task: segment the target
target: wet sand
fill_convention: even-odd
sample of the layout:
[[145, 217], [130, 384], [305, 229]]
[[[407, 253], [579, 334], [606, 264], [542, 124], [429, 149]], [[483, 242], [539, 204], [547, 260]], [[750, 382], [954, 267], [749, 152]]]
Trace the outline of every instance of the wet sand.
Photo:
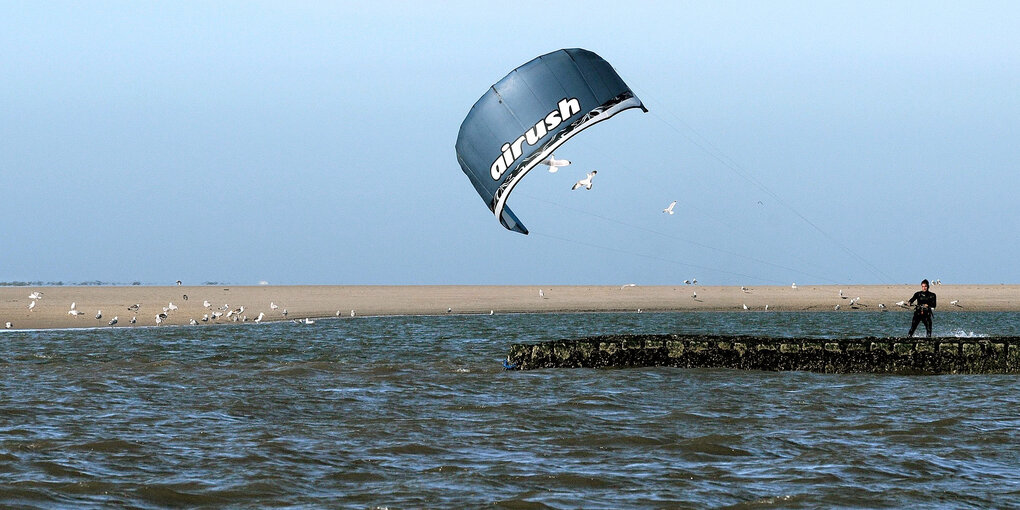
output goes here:
[[[173, 303], [178, 309], [168, 311], [161, 325], [189, 325], [193, 319], [199, 325], [252, 322], [263, 312], [263, 322], [311, 318], [363, 316], [516, 313], [650, 311], [740, 311], [757, 312], [776, 311], [803, 311], [870, 312], [888, 311], [905, 310], [894, 303], [908, 300], [920, 285], [788, 286], [731, 287], [680, 284], [671, 286], [270, 286], [115, 286], [0, 287], [0, 329], [9, 321], [13, 329], [34, 329], [106, 327], [115, 316], [118, 320], [113, 327], [156, 326], [156, 317]], [[1020, 311], [1020, 285], [988, 285], [934, 285], [931, 290], [938, 295], [938, 312], [973, 311]], [[30, 294], [37, 291], [43, 295], [29, 311]], [[68, 315], [72, 301], [80, 315]], [[216, 312], [223, 313], [217, 319], [211, 316]], [[137, 312], [128, 308], [137, 303]]]

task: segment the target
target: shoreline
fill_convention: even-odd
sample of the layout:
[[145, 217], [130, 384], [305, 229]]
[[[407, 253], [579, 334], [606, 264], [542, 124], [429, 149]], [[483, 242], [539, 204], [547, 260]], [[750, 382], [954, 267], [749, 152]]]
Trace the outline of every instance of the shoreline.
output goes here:
[[[230, 286], [32, 286], [0, 287], [0, 330], [9, 321], [12, 329], [25, 330], [156, 326], [156, 314], [166, 313], [160, 325], [203, 325], [254, 322], [261, 312], [263, 322], [313, 318], [373, 316], [534, 313], [684, 312], [704, 311], [777, 312], [815, 311], [850, 312], [911, 311], [894, 303], [909, 300], [920, 285], [857, 285], [755, 286], [742, 291], [740, 286], [712, 286], [683, 284], [647, 286], [433, 285], [409, 286], [368, 285]], [[1020, 285], [990, 284], [982, 285], [934, 285], [931, 290], [938, 295], [937, 313], [965, 311], [1020, 311]], [[30, 311], [30, 295], [36, 291], [42, 294]], [[79, 315], [68, 315], [72, 301]], [[137, 303], [138, 310], [127, 309]], [[116, 325], [108, 324], [116, 316]]]

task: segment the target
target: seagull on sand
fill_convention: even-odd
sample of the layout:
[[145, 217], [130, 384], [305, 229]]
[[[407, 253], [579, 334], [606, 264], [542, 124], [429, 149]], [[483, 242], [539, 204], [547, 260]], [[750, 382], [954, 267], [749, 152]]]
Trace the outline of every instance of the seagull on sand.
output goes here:
[[676, 212], [674, 212], [674, 208], [677, 203], [676, 199], [670, 203], [668, 207], [662, 210], [663, 213], [669, 213], [667, 214], [672, 215]]
[[842, 289], [839, 289], [839, 297], [842, 299], [847, 299], [848, 297], [844, 295]]
[[840, 309], [840, 305], [838, 303], [836, 306], [835, 304], [834, 310], [837, 311]]
[[744, 310], [749, 310], [749, 307], [745, 304], [742, 305]]
[[135, 324], [137, 320], [137, 316], [133, 316], [131, 320], [129, 321], [131, 324]]
[[203, 303], [203, 305], [205, 308], [209, 308], [211, 307], [211, 303], [207, 300], [206, 299]]
[[575, 190], [581, 187], [585, 187], [586, 190], [591, 190], [593, 184], [592, 181], [593, 177], [597, 174], [597, 170], [594, 170], [588, 173], [587, 172], [587, 177], [577, 182], [572, 186], [571, 190]]
[[141, 305], [137, 303], [127, 307], [127, 310], [136, 312], [139, 310], [140, 306]]
[[797, 286], [795, 282], [791, 284], [791, 288], [794, 290], [798, 289], [797, 288]]
[[959, 302], [959, 300], [954, 300], [949, 302], [951, 303], [949, 304], [956, 306], [962, 306], [958, 304]]
[[907, 303], [904, 301], [899, 301], [894, 304], [898, 305], [896, 306], [907, 307]]
[[741, 291], [746, 293], [749, 292], [749, 289], [743, 286], [741, 286]]
[[768, 311], [769, 310], [769, 306], [767, 303], [764, 308], [765, 311]]
[[886, 309], [886, 305], [884, 303], [880, 303], [879, 302], [878, 307], [884, 311]]
[[11, 321], [10, 323], [9, 321], [5, 323], [5, 327], [8, 329], [11, 329], [13, 327]]
[[263, 319], [265, 314], [262, 312], [260, 312], [260, 313], [256, 319], [253, 321], [256, 323], [260, 323]]
[[102, 315], [101, 310], [98, 310], [96, 315], [95, 318], [96, 319], [98, 320], [102, 318]]
[[350, 313], [351, 318], [352, 317], [355, 317], [356, 313], [355, 315], [355, 311], [353, 308]]
[[111, 320], [109, 321], [109, 325], [111, 325], [112, 326], [117, 324], [118, 322], [118, 317], [116, 316]]
[[692, 299], [697, 299], [697, 293], [695, 290], [691, 296]]
[[288, 313], [288, 311], [286, 308], [282, 311], [282, 315], [285, 317], [287, 317]]
[[42, 293], [35, 291], [28, 296], [29, 299], [36, 300], [42, 299]]
[[544, 160], [539, 163], [549, 166], [549, 173], [556, 173], [560, 167], [562, 167], [570, 165], [570, 161], [565, 159], [559, 160], [555, 159], [554, 155], [550, 154], [550, 156]]
[[168, 309], [170, 311], [175, 311], [179, 309], [179, 307], [171, 302], [169, 302]]
[[28, 309], [31, 311], [33, 311], [33, 310], [36, 305], [36, 301], [34, 300], [28, 305]]
[[189, 326], [190, 325], [194, 326], [199, 324], [198, 323], [194, 318], [191, 318], [189, 322]]
[[273, 310], [275, 310], [279, 308], [279, 306], [274, 303], [276, 302], [271, 302], [270, 307]]
[[539, 294], [540, 298], [544, 298], [544, 291], [541, 289], [539, 289]]

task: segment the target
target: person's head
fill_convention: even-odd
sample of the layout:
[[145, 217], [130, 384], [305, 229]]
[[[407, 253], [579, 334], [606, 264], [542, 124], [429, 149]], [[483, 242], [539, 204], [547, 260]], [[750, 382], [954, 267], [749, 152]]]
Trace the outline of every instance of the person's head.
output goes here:
[[921, 283], [921, 286], [922, 290], [927, 291], [929, 287], [929, 282], [927, 279], [923, 279]]

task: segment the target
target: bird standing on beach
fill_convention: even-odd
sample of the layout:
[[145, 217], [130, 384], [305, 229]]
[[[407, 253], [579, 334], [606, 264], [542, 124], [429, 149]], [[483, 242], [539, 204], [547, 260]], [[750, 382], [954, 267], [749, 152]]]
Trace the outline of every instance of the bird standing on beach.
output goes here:
[[565, 159], [561, 160], [554, 159], [554, 155], [550, 154], [550, 156], [541, 162], [539, 163], [549, 166], [549, 173], [556, 173], [560, 167], [562, 167], [570, 165], [570, 161]]
[[31, 311], [29, 312], [33, 311], [33, 310], [36, 305], [36, 301], [34, 300], [28, 305], [28, 309]]
[[261, 322], [263, 319], [265, 314], [262, 312], [260, 312], [260, 313], [256, 318], [254, 321], [256, 323], [261, 323]]
[[95, 318], [96, 319], [98, 320], [102, 318], [102, 314], [101, 310], [98, 310], [96, 315]]
[[209, 308], [211, 307], [211, 303], [207, 300], [204, 300], [203, 305], [205, 308]]
[[571, 190], [575, 190], [581, 187], [585, 187], [586, 190], [591, 190], [593, 184], [592, 181], [593, 177], [598, 173], [594, 170], [588, 173], [587, 172], [587, 177], [583, 179], [578, 181], [572, 186]]
[[885, 311], [886, 307], [887, 306], [883, 303], [879, 303], [878, 306], [878, 307], [884, 311]]
[[797, 288], [797, 284], [795, 282], [791, 284], [791, 288], [794, 290], [798, 289]]
[[133, 316], [131, 320], [129, 321], [131, 324], [135, 324], [137, 320], [137, 316]]
[[954, 300], [950, 301], [950, 304], [956, 306], [960, 307], [962, 305], [959, 305], [959, 300]]
[[745, 304], [742, 305], [744, 310], [749, 310], [749, 307]]
[[141, 305], [137, 303], [127, 307], [127, 310], [131, 311], [136, 312], [139, 310], [140, 306]]
[[8, 322], [5, 323], [5, 327], [8, 329], [11, 329], [13, 327], [12, 323], [8, 321]]
[[116, 316], [111, 320], [110, 320], [108, 324], [112, 326], [117, 324], [118, 322], [118, 317]]
[[271, 310], [275, 310], [279, 308], [279, 306], [274, 303], [276, 302], [271, 302], [270, 305]]
[[544, 291], [541, 289], [539, 289], [539, 296], [540, 298], [544, 298]]
[[669, 206], [661, 211], [664, 213], [668, 213], [669, 215], [673, 215], [674, 213], [674, 208], [677, 203], [676, 199], [668, 205]]
[[29, 299], [36, 300], [42, 299], [43, 294], [37, 291], [33, 291], [29, 296]]

